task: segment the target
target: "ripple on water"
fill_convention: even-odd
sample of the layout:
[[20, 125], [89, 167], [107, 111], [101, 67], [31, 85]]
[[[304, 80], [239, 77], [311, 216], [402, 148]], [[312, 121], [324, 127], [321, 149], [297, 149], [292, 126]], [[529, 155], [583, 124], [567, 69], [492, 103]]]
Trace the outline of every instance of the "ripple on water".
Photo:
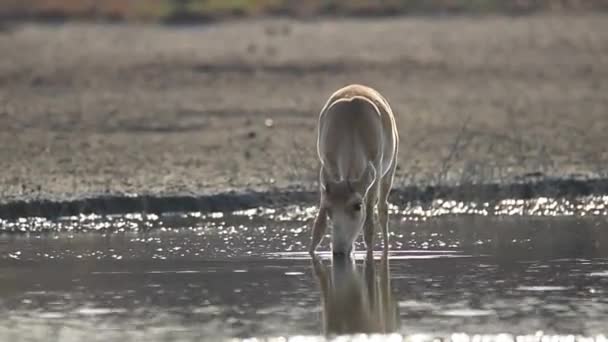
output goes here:
[[112, 308], [90, 307], [84, 307], [76, 310], [75, 311], [76, 314], [90, 316], [96, 316], [113, 314], [124, 313], [128, 311], [126, 309], [118, 308]]
[[608, 277], [608, 269], [607, 271], [597, 272], [590, 273], [589, 275], [593, 277]]
[[456, 309], [452, 310], [449, 310], [438, 313], [443, 316], [447, 316], [468, 317], [473, 317], [488, 316], [493, 315], [496, 313], [492, 310], [469, 309]]
[[515, 289], [521, 291], [546, 292], [561, 291], [566, 291], [572, 289], [572, 287], [562, 286], [519, 286]]
[[51, 320], [58, 319], [62, 319], [66, 317], [66, 314], [61, 312], [42, 312], [36, 315], [38, 318], [45, 319], [53, 319]]

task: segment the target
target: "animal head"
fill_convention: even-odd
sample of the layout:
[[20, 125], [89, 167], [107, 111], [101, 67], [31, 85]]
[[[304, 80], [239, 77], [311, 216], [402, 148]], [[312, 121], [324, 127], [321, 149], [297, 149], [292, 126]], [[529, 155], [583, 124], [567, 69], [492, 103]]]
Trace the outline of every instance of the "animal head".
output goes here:
[[355, 179], [351, 179], [339, 180], [328, 172], [326, 168], [322, 167], [321, 171], [320, 180], [322, 197], [321, 204], [326, 211], [328, 216], [332, 223], [332, 252], [340, 254], [347, 254], [351, 252], [353, 244], [358, 235], [362, 229], [366, 219], [367, 214], [366, 209], [366, 201], [369, 192], [376, 180], [376, 171], [372, 163], [369, 163], [361, 175]]

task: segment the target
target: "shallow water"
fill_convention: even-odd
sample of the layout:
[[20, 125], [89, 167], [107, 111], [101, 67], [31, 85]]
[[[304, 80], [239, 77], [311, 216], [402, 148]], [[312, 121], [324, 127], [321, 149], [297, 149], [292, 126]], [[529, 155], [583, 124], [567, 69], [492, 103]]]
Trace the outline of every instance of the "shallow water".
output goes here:
[[434, 337], [462, 338], [476, 334], [489, 334], [496, 339], [524, 335], [537, 339], [550, 334], [595, 337], [600, 341], [608, 330], [608, 220], [603, 207], [585, 216], [563, 212], [533, 216], [522, 210], [518, 216], [477, 212], [449, 216], [433, 208], [435, 215], [413, 215], [422, 208], [393, 208], [391, 250], [386, 261], [378, 252], [373, 260], [366, 259], [361, 243], [353, 259], [330, 259], [327, 238], [321, 247], [320, 260], [313, 261], [305, 252], [309, 237], [307, 222], [314, 214], [314, 208], [291, 207], [280, 209], [258, 209], [231, 213], [101, 216], [68, 217], [52, 221], [36, 218], [0, 222], [0, 290], [0, 340], [64, 341], [97, 340], [103, 341], [142, 340], [148, 341], [215, 340], [221, 338], [317, 335], [368, 332], [396, 332], [412, 340], [430, 340]]

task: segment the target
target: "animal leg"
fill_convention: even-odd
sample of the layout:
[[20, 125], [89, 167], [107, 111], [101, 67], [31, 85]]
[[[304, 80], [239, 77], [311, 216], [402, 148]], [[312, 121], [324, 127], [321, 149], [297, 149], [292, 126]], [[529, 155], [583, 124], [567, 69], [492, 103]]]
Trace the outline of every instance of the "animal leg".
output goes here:
[[389, 216], [388, 211], [388, 199], [393, 182], [396, 166], [396, 159], [388, 174], [382, 179], [380, 189], [380, 195], [378, 207], [380, 224], [381, 225], [384, 243], [384, 250], [388, 252], [389, 246], [388, 221]]
[[309, 248], [309, 252], [312, 256], [320, 243], [325, 233], [327, 226], [327, 210], [321, 206], [313, 224], [312, 231], [312, 238], [311, 243]]
[[366, 206], [366, 217], [364, 225], [364, 239], [368, 254], [373, 253], [373, 244], [375, 229], [377, 218], [375, 210], [378, 199], [377, 190], [378, 188], [376, 183], [369, 191]]

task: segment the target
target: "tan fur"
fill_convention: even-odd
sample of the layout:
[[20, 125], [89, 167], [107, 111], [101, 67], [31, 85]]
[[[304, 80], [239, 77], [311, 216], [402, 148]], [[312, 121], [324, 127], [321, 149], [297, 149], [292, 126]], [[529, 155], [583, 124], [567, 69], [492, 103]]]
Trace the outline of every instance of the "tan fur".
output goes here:
[[[339, 253], [349, 253], [352, 249], [352, 244], [363, 228], [368, 252], [372, 249], [375, 220], [375, 210], [377, 205], [384, 241], [384, 248], [388, 250], [388, 195], [391, 189], [395, 170], [399, 139], [393, 113], [386, 99], [377, 91], [367, 86], [352, 84], [337, 90], [328, 100], [319, 114], [317, 149], [321, 165], [320, 172], [320, 193], [319, 212], [314, 222], [310, 253], [314, 252], [326, 230], [328, 216], [333, 223], [332, 240], [332, 251]], [[362, 203], [363, 209], [357, 210], [357, 203]]]
[[333, 259], [333, 267], [330, 275], [327, 268], [317, 257], [313, 257], [313, 268], [322, 296], [323, 332], [328, 335], [335, 335], [365, 333], [390, 333], [398, 330], [400, 322], [398, 308], [396, 301], [392, 296], [389, 267], [387, 253], [382, 258], [379, 277], [377, 277], [373, 256], [369, 254], [365, 262], [364, 275], [357, 270], [353, 260], [348, 256]]

